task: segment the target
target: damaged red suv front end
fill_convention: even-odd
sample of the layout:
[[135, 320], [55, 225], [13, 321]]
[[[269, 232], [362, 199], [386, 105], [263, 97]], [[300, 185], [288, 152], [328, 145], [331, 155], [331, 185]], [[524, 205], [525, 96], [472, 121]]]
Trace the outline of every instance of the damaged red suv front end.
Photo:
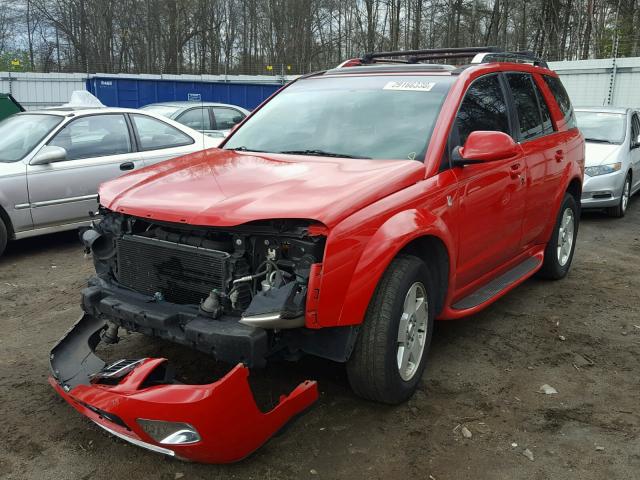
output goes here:
[[271, 411], [264, 413], [257, 406], [248, 382], [249, 370], [240, 363], [218, 381], [203, 385], [187, 385], [176, 382], [166, 358], [125, 359], [107, 366], [94, 352], [105, 326], [105, 322], [85, 314], [52, 350], [50, 358], [52, 375], [49, 380], [57, 392], [78, 411], [112, 434], [133, 444], [177, 458], [206, 463], [228, 463], [240, 460], [255, 451], [292, 418], [301, 413], [318, 399], [317, 383], [310, 381], [303, 382], [288, 395], [283, 395], [278, 403]]

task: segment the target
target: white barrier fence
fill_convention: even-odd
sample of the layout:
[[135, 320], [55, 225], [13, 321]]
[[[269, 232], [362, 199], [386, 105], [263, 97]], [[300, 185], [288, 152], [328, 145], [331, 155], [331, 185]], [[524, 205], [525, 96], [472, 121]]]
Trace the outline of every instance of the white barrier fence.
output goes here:
[[[640, 57], [590, 60], [550, 62], [550, 67], [558, 72], [575, 106], [594, 106], [607, 105], [636, 107], [640, 108], [640, 63]], [[293, 76], [286, 77], [261, 75], [257, 76], [241, 75], [141, 75], [119, 74], [90, 75], [84, 74], [0, 72], [0, 93], [10, 93], [28, 110], [59, 105], [67, 102], [73, 90], [85, 90], [87, 78], [104, 76], [120, 78], [156, 79], [213, 82], [225, 81], [243, 83], [279, 83], [297, 78]]]

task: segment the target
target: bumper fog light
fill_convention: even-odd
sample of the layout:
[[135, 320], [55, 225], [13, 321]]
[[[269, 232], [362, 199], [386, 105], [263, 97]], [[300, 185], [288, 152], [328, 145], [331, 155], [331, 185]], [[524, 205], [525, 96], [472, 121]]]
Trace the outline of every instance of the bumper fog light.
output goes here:
[[196, 443], [200, 441], [201, 437], [195, 428], [189, 424], [180, 422], [170, 422], [155, 420], [141, 419], [137, 419], [138, 423], [146, 433], [159, 443], [169, 445], [182, 445]]

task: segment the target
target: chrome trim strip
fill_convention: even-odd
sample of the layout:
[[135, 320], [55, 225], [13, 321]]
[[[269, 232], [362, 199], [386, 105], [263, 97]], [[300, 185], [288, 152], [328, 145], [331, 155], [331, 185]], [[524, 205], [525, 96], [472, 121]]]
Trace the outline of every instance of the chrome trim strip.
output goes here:
[[35, 229], [18, 232], [15, 233], [14, 238], [17, 240], [36, 236], [45, 234], [54, 233], [71, 230], [81, 227], [90, 225], [91, 219], [88, 219], [83, 221], [66, 224], [49, 226]]
[[103, 429], [115, 436], [123, 440], [140, 447], [159, 453], [175, 457], [176, 453], [172, 450], [151, 444], [145, 442], [125, 435], [113, 430], [106, 426], [94, 421], [94, 423]]
[[17, 210], [26, 209], [30, 208], [31, 204], [30, 203], [26, 203], [24, 204], [20, 204], [14, 205], [14, 209]]
[[75, 197], [70, 197], [59, 199], [31, 203], [30, 206], [34, 208], [57, 205], [82, 201], [91, 200], [97, 200], [99, 194], [90, 194], [92, 195], [87, 195]]
[[243, 316], [239, 322], [239, 323], [250, 326], [262, 328], [287, 329], [303, 327], [305, 324], [305, 316], [295, 317], [297, 318], [282, 319], [280, 313], [273, 313], [269, 314], [266, 314], [250, 316]]

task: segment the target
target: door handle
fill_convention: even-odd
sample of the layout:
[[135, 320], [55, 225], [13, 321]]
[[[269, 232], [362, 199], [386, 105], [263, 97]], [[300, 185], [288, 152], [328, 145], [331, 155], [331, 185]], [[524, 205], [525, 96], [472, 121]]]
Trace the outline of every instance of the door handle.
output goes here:
[[120, 165], [120, 170], [125, 171], [132, 170], [136, 167], [135, 166], [133, 162], [125, 162], [121, 164]]
[[561, 162], [564, 158], [564, 154], [563, 150], [557, 150], [555, 153], [555, 159], [557, 162]]
[[520, 163], [515, 163], [510, 166], [510, 174], [511, 178], [518, 178], [521, 174], [522, 172], [522, 168]]

